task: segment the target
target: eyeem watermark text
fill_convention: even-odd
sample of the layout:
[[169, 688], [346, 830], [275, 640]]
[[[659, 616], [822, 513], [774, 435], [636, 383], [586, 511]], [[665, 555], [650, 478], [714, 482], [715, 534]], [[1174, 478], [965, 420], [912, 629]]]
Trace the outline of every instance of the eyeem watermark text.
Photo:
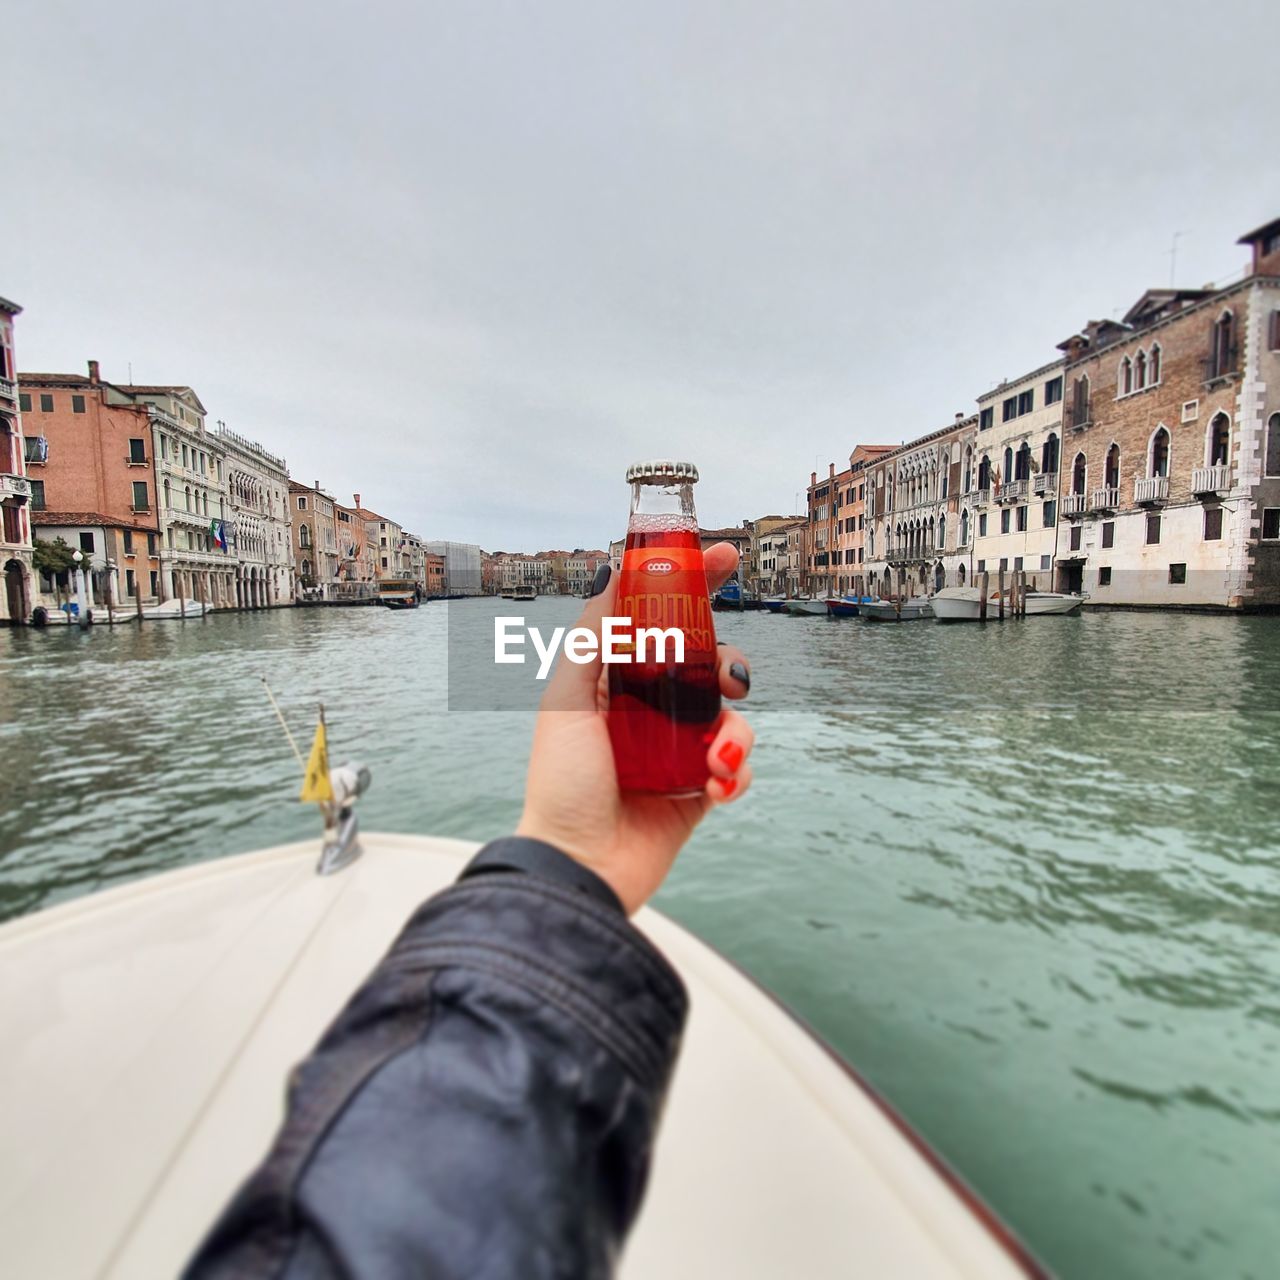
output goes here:
[[536, 627], [528, 626], [523, 616], [494, 617], [494, 661], [498, 664], [522, 664], [526, 663], [525, 640], [531, 640], [539, 665], [536, 679], [544, 680], [549, 673], [557, 651], [562, 647], [567, 659], [581, 665], [593, 662], [599, 657], [605, 664], [626, 664], [651, 661], [683, 663], [685, 658], [685, 635], [680, 628], [634, 628], [630, 617], [604, 617], [600, 635], [585, 627], [554, 627], [548, 640]]

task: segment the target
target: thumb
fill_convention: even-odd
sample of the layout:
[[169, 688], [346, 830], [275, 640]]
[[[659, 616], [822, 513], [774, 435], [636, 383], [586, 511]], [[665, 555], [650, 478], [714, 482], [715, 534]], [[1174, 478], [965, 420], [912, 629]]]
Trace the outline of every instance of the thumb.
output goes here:
[[604, 618], [613, 615], [617, 594], [617, 573], [611, 570], [604, 589], [589, 600], [574, 627], [589, 629], [597, 638], [596, 656], [588, 661], [579, 663], [568, 659], [562, 649], [541, 704], [541, 710], [588, 710], [594, 713], [597, 705], [597, 691], [603, 666], [599, 642]]

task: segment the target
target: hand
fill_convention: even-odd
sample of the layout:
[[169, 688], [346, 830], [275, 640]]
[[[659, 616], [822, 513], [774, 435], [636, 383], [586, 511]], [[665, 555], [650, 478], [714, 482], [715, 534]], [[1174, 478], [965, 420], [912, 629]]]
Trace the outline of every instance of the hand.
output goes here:
[[[536, 721], [523, 812], [516, 834], [546, 841], [590, 868], [610, 885], [630, 916], [657, 890], [693, 829], [712, 806], [739, 798], [750, 786], [752, 772], [747, 760], [755, 737], [742, 715], [725, 707], [707, 758], [712, 775], [702, 796], [681, 799], [619, 791], [606, 719], [608, 700], [606, 669], [600, 659], [579, 665], [561, 658], [551, 678]], [[723, 644], [718, 651], [721, 695], [731, 699], [744, 698], [751, 682], [746, 658], [735, 648]], [[704, 556], [709, 590], [716, 591], [736, 571], [739, 556], [732, 544], [718, 543], [707, 549]], [[602, 617], [614, 615], [618, 575], [614, 573], [604, 591], [589, 602], [578, 623], [599, 635]]]

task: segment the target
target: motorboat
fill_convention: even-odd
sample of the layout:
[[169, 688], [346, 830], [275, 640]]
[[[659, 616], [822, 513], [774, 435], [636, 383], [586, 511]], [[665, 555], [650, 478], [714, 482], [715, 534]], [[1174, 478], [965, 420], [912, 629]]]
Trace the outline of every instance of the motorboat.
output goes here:
[[[197, 863], [74, 900], [0, 926], [0, 1019], [7, 1032], [0, 1084], [11, 1103], [1, 1116], [0, 1203], [5, 1204], [5, 1274], [71, 1280], [174, 1276], [265, 1148], [280, 1119], [287, 1078], [392, 941], [417, 903], [452, 882], [474, 846], [450, 839], [355, 832], [344, 851], [312, 840]], [[647, 908], [634, 919], [684, 976], [692, 1009], [657, 1145], [647, 1198], [619, 1269], [623, 1280], [662, 1276], [833, 1279], [859, 1273], [927, 1280], [991, 1280], [1046, 1275], [1024, 1248], [879, 1094], [743, 973], [679, 926]]]
[[522, 601], [526, 602], [535, 600], [537, 597], [537, 592], [533, 589], [529, 588], [514, 590], [510, 598], [515, 601]]
[[786, 611], [786, 607], [789, 602], [787, 597], [780, 595], [763, 598], [760, 603], [763, 609], [774, 614], [779, 614]]
[[190, 598], [176, 598], [143, 609], [143, 618], [148, 621], [152, 621], [203, 617], [205, 613], [212, 611], [211, 607], [196, 599]]
[[761, 608], [761, 603], [755, 595], [734, 579], [723, 584], [713, 597], [711, 603], [713, 611], [753, 611]]
[[877, 599], [864, 604], [860, 611], [861, 616], [871, 621], [904, 622], [927, 619], [933, 616], [933, 610], [928, 597], [910, 597], [901, 599]]
[[786, 609], [790, 614], [798, 616], [826, 616], [828, 612], [827, 605], [825, 598], [816, 598], [808, 596], [790, 598], [786, 603]]
[[400, 610], [417, 609], [419, 602], [418, 582], [411, 578], [385, 578], [378, 583], [378, 597], [381, 604], [391, 609]]
[[1056, 615], [1068, 615], [1076, 613], [1080, 610], [1083, 600], [1082, 595], [1042, 591], [1032, 591], [1028, 590], [1023, 598], [1025, 616]]
[[825, 601], [829, 615], [835, 617], [850, 617], [857, 616], [863, 606], [871, 601], [872, 597], [858, 595], [854, 593], [845, 593], [844, 595], [827, 597]]
[[[972, 586], [943, 587], [931, 597], [932, 614], [939, 623], [980, 620], [982, 596], [980, 588]], [[988, 600], [988, 618], [995, 619], [998, 615], [998, 600], [994, 597]]]

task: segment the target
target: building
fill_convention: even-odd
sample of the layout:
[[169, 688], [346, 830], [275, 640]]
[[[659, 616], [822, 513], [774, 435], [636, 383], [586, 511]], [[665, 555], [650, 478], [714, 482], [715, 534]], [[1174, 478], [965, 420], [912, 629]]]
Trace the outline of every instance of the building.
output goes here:
[[503, 556], [500, 581], [501, 589], [504, 593], [515, 591], [534, 591], [540, 594], [554, 594], [553, 565], [550, 559], [537, 554], [529, 555], [510, 553]]
[[18, 305], [0, 297], [0, 563], [3, 567], [4, 590], [0, 595], [0, 622], [15, 625], [28, 620], [34, 601], [30, 510], [31, 490], [26, 471], [27, 448], [23, 431], [14, 337], [14, 320], [22, 311]]
[[860, 595], [867, 593], [867, 577], [865, 565], [866, 516], [866, 470], [875, 460], [892, 451], [893, 446], [858, 444], [852, 452], [844, 488], [839, 497], [839, 508], [835, 516], [836, 524], [833, 563], [836, 591], [841, 594], [851, 592]]
[[829, 476], [820, 481], [816, 471], [812, 473], [807, 492], [807, 511], [809, 526], [807, 541], [807, 562], [805, 566], [805, 592], [820, 595], [834, 594], [839, 576], [837, 565], [837, 541], [843, 497], [852, 481], [851, 470], [836, 472], [834, 463], [829, 463]]
[[572, 596], [585, 597], [590, 591], [594, 582], [595, 575], [601, 564], [609, 562], [609, 552], [601, 550], [584, 550], [579, 548], [574, 550], [566, 559], [566, 589]]
[[359, 494], [354, 494], [358, 514], [365, 520], [366, 536], [369, 544], [373, 549], [374, 570], [377, 579], [406, 577], [410, 568], [405, 553], [406, 547], [402, 525], [361, 505]]
[[[60, 538], [83, 555], [91, 604], [124, 608], [156, 603], [170, 597], [164, 594], [151, 406], [115, 389], [101, 380], [97, 362], [89, 361], [87, 374], [19, 373], [19, 394], [30, 436], [27, 449], [32, 521], [39, 540], [52, 542]], [[57, 598], [56, 586], [46, 575], [39, 582], [39, 593]]]
[[424, 552], [424, 574], [427, 598], [437, 599], [442, 597], [446, 594], [445, 585], [445, 557], [428, 552]]
[[962, 585], [968, 580], [972, 523], [971, 494], [965, 490], [964, 459], [976, 436], [977, 416], [956, 415], [955, 423], [878, 456], [867, 471], [865, 557], [869, 593], [926, 595], [945, 586]]
[[405, 530], [403, 537], [404, 546], [403, 557], [407, 574], [418, 586], [424, 595], [426, 591], [426, 554], [422, 540], [416, 535]]
[[339, 560], [335, 500], [320, 488], [318, 481], [310, 487], [291, 480], [289, 486], [292, 545], [298, 595], [302, 598], [330, 599], [334, 594], [334, 586], [339, 582], [338, 567]]
[[442, 540], [433, 540], [425, 543], [424, 548], [428, 553], [444, 557], [445, 594], [453, 596], [466, 596], [479, 595], [482, 589], [481, 580], [481, 549], [478, 545]]
[[771, 517], [762, 518], [754, 522], [747, 583], [761, 597], [787, 594], [790, 563], [788, 552], [792, 531], [804, 528], [807, 524], [805, 517]]
[[1149, 289], [1120, 321], [1092, 322], [1060, 344], [1065, 356], [1062, 516], [1066, 523], [1056, 554], [1058, 588], [1087, 591], [1092, 604], [1149, 605], [1250, 609], [1280, 605], [1280, 223], [1279, 219], [1241, 237], [1252, 257], [1241, 279], [1221, 287]]
[[1027, 571], [1029, 585], [1052, 589], [1059, 531], [1058, 487], [1061, 456], [1064, 360], [1059, 359], [1012, 381], [1006, 381], [978, 398], [978, 429], [974, 444], [964, 447], [961, 489], [973, 499], [962, 518], [973, 522], [973, 530], [962, 529], [962, 541], [973, 543], [969, 575], [988, 571], [995, 582], [1000, 571]]
[[292, 541], [287, 463], [254, 441], [232, 431], [220, 422], [212, 434], [223, 449], [228, 512], [225, 531], [236, 561], [234, 589], [237, 607], [253, 608], [294, 604], [295, 577]]

